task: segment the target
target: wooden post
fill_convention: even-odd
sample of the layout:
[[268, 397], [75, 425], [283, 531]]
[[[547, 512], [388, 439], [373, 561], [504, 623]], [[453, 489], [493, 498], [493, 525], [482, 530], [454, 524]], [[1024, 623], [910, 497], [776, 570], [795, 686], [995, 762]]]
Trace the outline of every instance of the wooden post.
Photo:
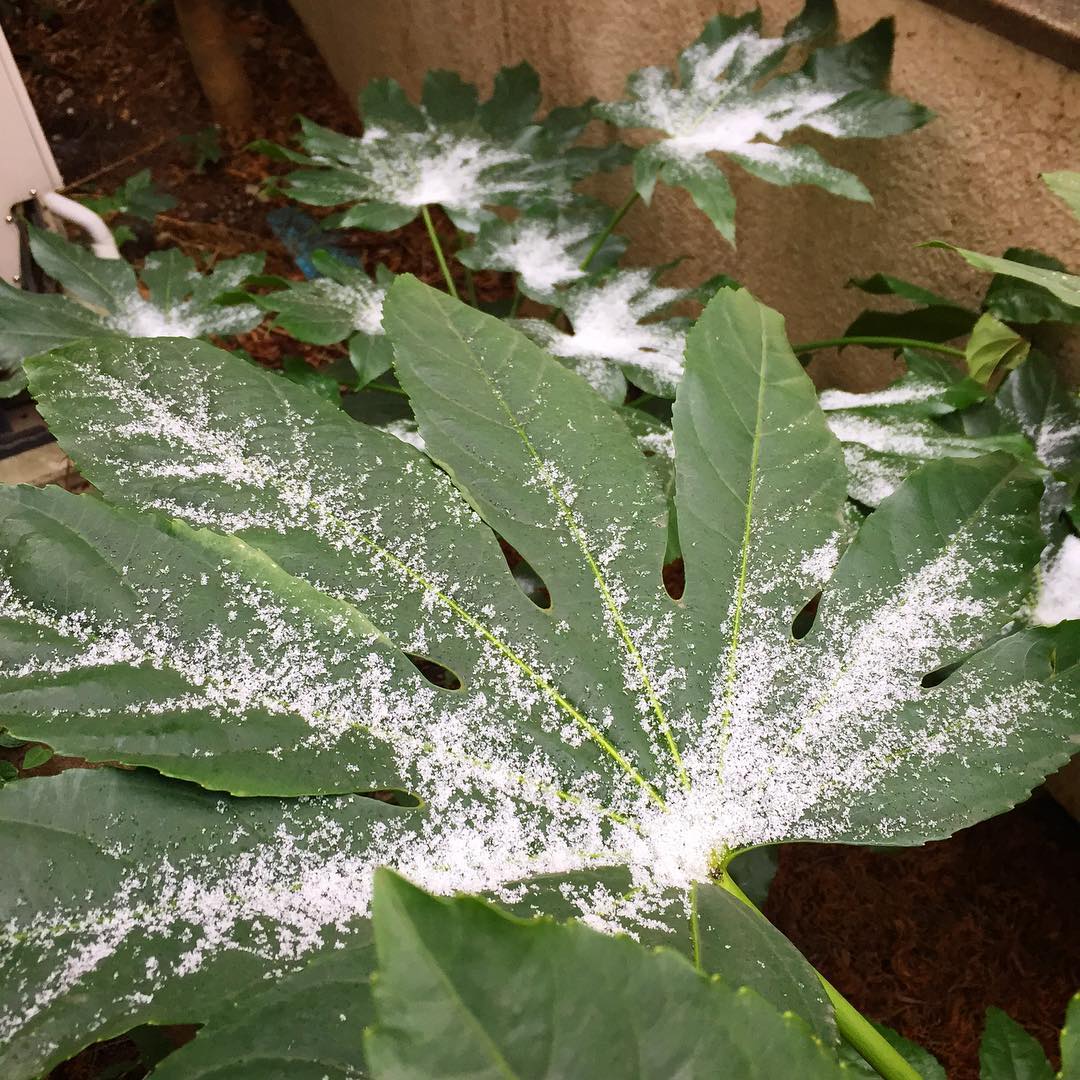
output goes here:
[[228, 133], [245, 134], [251, 130], [253, 119], [252, 90], [241, 61], [240, 53], [230, 35], [223, 0], [174, 0], [178, 23], [202, 89], [210, 104], [215, 121]]

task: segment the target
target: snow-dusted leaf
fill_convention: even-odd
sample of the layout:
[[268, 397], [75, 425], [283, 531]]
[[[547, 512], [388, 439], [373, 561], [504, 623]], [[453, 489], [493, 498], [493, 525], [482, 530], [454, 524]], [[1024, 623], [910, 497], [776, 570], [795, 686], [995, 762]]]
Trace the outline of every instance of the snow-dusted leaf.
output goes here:
[[656, 271], [636, 269], [616, 271], [596, 282], [583, 282], [560, 291], [559, 303], [573, 328], [567, 333], [551, 323], [536, 319], [520, 319], [515, 325], [554, 356], [564, 360], [588, 381], [606, 400], [621, 404], [627, 391], [624, 376], [648, 392], [671, 399], [682, 374], [687, 319], [663, 317], [665, 311], [678, 302], [694, 298], [694, 290], [659, 286]]
[[[497, 219], [483, 225], [474, 243], [456, 253], [459, 261], [470, 268], [509, 271], [518, 274], [520, 287], [527, 296], [545, 303], [558, 303], [556, 289], [584, 278], [587, 272], [580, 267], [607, 223], [609, 212], [589, 206], [526, 214], [510, 222]], [[588, 273], [601, 272], [611, 267], [626, 249], [626, 239], [613, 234], [607, 238], [590, 261]]]
[[230, 302], [245, 280], [262, 269], [263, 256], [245, 256], [219, 262], [209, 274], [200, 273], [191, 259], [174, 248], [148, 256], [140, 276], [150, 296], [143, 297], [133, 268], [125, 261], [99, 258], [86, 249], [48, 231], [31, 230], [31, 251], [43, 270], [63, 285], [69, 296], [27, 293], [4, 285], [0, 290], [0, 358], [14, 361], [80, 338], [114, 335], [129, 337], [200, 337], [241, 333], [255, 327], [263, 316], [254, 304]]
[[783, 1016], [758, 996], [726, 981], [705, 978], [683, 958], [665, 950], [650, 952], [626, 939], [612, 938], [580, 925], [516, 921], [476, 898], [437, 899], [383, 870], [376, 880], [373, 923], [379, 970], [373, 991], [377, 1021], [364, 1040], [374, 1078], [420, 1080], [441, 1076], [545, 1078], [621, 1077], [630, 1080], [715, 1077], [719, 1061], [727, 1073], [745, 1080], [768, 1080], [784, 1074], [814, 1080], [843, 1076], [839, 1063], [796, 1017]]
[[762, 36], [760, 9], [738, 17], [720, 15], [711, 20], [697, 40], [679, 55], [677, 73], [656, 66], [642, 69], [628, 77], [626, 99], [597, 107], [598, 115], [618, 126], [653, 129], [662, 137], [639, 151], [634, 171], [636, 189], [647, 201], [657, 180], [685, 187], [727, 240], [734, 241], [734, 200], [727, 180], [708, 155], [723, 154], [753, 174], [774, 184], [812, 184], [849, 198], [870, 202], [870, 194], [854, 175], [828, 164], [811, 146], [778, 145], [783, 137], [804, 126], [837, 137], [880, 137], [908, 131], [927, 122], [931, 114], [924, 108], [883, 90], [891, 62], [893, 33], [891, 21], [883, 20], [849, 43], [814, 51], [798, 71], [775, 75], [792, 48], [810, 46], [836, 29], [836, 13], [832, 0], [808, 0], [806, 7], [778, 39]]
[[939, 419], [985, 399], [985, 390], [955, 369], [911, 350], [904, 350], [909, 370], [899, 379], [883, 390], [864, 393], [823, 390], [819, 401], [832, 431], [842, 442], [849, 475], [849, 496], [868, 507], [876, 507], [918, 468], [932, 460], [947, 457], [969, 458], [1001, 449], [1026, 458], [1032, 453], [1029, 443], [1020, 434], [969, 434], [943, 426]]
[[251, 297], [262, 308], [276, 313], [275, 324], [299, 340], [320, 345], [330, 344], [349, 339], [350, 356], [362, 386], [388, 369], [393, 359], [382, 326], [382, 306], [389, 283], [375, 281], [361, 268], [348, 265], [326, 252], [316, 250], [311, 257], [312, 266], [323, 276], [300, 282], [289, 281], [284, 289]]
[[932, 241], [923, 246], [944, 248], [958, 253], [974, 268], [988, 272], [1018, 279], [1044, 288], [1060, 301], [1072, 307], [1080, 307], [1080, 276], [1038, 266], [1006, 258], [990, 256], [965, 249], [943, 241]]
[[494, 205], [533, 206], [566, 204], [571, 198], [571, 184], [598, 168], [616, 165], [622, 157], [605, 151], [576, 152], [571, 146], [583, 127], [566, 117], [569, 110], [556, 110], [540, 121], [534, 117], [540, 101], [538, 77], [526, 63], [499, 71], [490, 100], [478, 105], [476, 89], [450, 72], [429, 72], [421, 105], [413, 105], [394, 79], [372, 81], [360, 97], [365, 129], [362, 138], [337, 133], [302, 118], [299, 140], [311, 167], [292, 172], [288, 179], [288, 193], [301, 202], [328, 206], [354, 204], [337, 219], [338, 225], [383, 230], [398, 228], [415, 218], [423, 206], [440, 204], [460, 229], [473, 232], [493, 216], [487, 207]]
[[[191, 720], [198, 751], [166, 768], [198, 780], [240, 771], [233, 748], [272, 740], [282, 760], [244, 762], [243, 791], [333, 790], [388, 783], [417, 797], [412, 809], [333, 795], [313, 802], [225, 799], [142, 774], [13, 783], [0, 794], [0, 842], [24, 844], [55, 833], [73, 856], [17, 869], [4, 880], [6, 1037], [15, 1040], [22, 1080], [94, 1036], [150, 1018], [213, 1010], [213, 993], [180, 1010], [171, 1005], [235, 962], [260, 979], [333, 941], [366, 912], [373, 868], [385, 864], [434, 892], [480, 891], [506, 903], [575, 912], [596, 927], [679, 943], [688, 939], [695, 888], [739, 849], [794, 839], [905, 845], [945, 835], [1012, 805], [1075, 750], [1080, 628], [1073, 622], [999, 637], [1028, 591], [1041, 546], [1038, 480], [1006, 456], [933, 463], [910, 478], [848, 541], [843, 456], [776, 316], [743, 291], [720, 290], [687, 339], [687, 369], [674, 410], [678, 513], [687, 585], [681, 603], [670, 599], [660, 577], [667, 539], [664, 494], [624, 422], [573, 374], [505, 324], [404, 277], [388, 293], [384, 322], [430, 458], [280, 378], [201, 343], [92, 342], [32, 360], [32, 388], [63, 446], [104, 497], [227, 534], [222, 538], [56, 494], [18, 497], [74, 505], [81, 546], [50, 525], [9, 545], [3, 568], [13, 602], [0, 641], [14, 659], [19, 724], [50, 725], [50, 746], [100, 724], [102, 756], [148, 764], [173, 734], [153, 713], [175, 657], [168, 649], [201, 617], [208, 630], [193, 646], [217, 658], [202, 692], [217, 708]], [[99, 626], [139, 627], [152, 601], [165, 636], [160, 667], [133, 647], [120, 661], [124, 706], [69, 719], [55, 716], [56, 663], [19, 675], [28, 657], [60, 655], [80, 678], [113, 641]], [[232, 631], [198, 599], [248, 576], [245, 617], [270, 625], [221, 679]], [[514, 583], [494, 534], [514, 547], [546, 584], [551, 606], [539, 607]], [[325, 756], [301, 761], [247, 709], [281, 687], [264, 708], [290, 737], [317, 739]], [[134, 572], [121, 560], [134, 532], [180, 544]], [[454, 674], [456, 690], [421, 679], [402, 650]], [[174, 589], [142, 585], [166, 557], [180, 569]], [[796, 640], [791, 624], [819, 591], [822, 599], [810, 631]], [[59, 582], [52, 553], [59, 542], [81, 570]], [[80, 870], [87, 829], [96, 829], [93, 882]], [[174, 799], [205, 807], [213, 828], [173, 810]], [[184, 567], [209, 551], [216, 558], [206, 584]], [[104, 539], [88, 527], [99, 512], [112, 519]], [[923, 676], [963, 661], [929, 689]], [[620, 870], [621, 885], [596, 875]]]
[[[158, 1067], [162, 1077], [231, 1076], [267, 1077], [277, 1059], [309, 1060], [335, 1080], [362, 1075], [361, 1031], [371, 1015], [367, 979], [371, 964], [369, 923], [370, 873], [357, 872], [386, 836], [414, 832], [416, 812], [359, 796], [319, 800], [228, 799], [142, 771], [105, 770], [76, 770], [6, 785], [0, 796], [0, 827], [7, 851], [19, 851], [0, 880], [0, 972], [0, 1038], [6, 1079], [37, 1077], [91, 1041], [116, 1036], [143, 1022], [187, 1022], [204, 1024], [195, 1041]], [[255, 1058], [247, 1072], [241, 1070], [245, 1057]]]

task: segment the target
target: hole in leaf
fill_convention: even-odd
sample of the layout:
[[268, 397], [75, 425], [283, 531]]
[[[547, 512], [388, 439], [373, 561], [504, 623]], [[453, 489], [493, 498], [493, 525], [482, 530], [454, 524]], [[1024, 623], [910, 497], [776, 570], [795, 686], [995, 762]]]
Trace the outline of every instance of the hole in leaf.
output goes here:
[[365, 792], [365, 796], [394, 806], [412, 808], [422, 805], [421, 800], [408, 791], [392, 789]]
[[960, 667], [962, 661], [958, 661], [945, 665], [924, 675], [921, 681], [921, 686], [926, 689], [932, 688], [937, 686], [944, 682], [948, 677]]
[[821, 590], [808, 601], [795, 617], [792, 624], [792, 637], [797, 640], [804, 638], [811, 630], [815, 622], [822, 595]]
[[529, 600], [542, 609], [551, 609], [551, 594], [543, 580], [526, 560], [513, 547], [500, 537], [497, 538], [508, 566], [517, 585]]
[[685, 575], [683, 558], [679, 557], [664, 566], [662, 570], [663, 584], [669, 596], [674, 600], [682, 599], [685, 589]]
[[447, 690], [459, 690], [463, 687], [460, 678], [450, 669], [427, 657], [405, 652], [406, 656], [428, 681], [439, 688]]
[[140, 1080], [169, 1055], [193, 1039], [201, 1026], [196, 1024], [168, 1025], [143, 1024], [122, 1035], [91, 1044], [53, 1070], [49, 1075], [51, 1080], [82, 1080], [87, 1077], [100, 1078], [107, 1077], [111, 1080]]

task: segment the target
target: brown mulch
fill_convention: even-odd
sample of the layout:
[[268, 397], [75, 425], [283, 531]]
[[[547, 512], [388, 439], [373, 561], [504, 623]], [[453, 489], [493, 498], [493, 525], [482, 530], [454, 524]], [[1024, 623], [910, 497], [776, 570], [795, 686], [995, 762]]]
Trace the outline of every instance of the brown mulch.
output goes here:
[[[1080, 828], [1047, 798], [1038, 800], [940, 843], [894, 852], [821, 845], [798, 845], [785, 848], [766, 912], [859, 1009], [923, 1044], [945, 1063], [953, 1080], [976, 1080], [978, 1039], [987, 1005], [1003, 1007], [1054, 1052], [1067, 997], [1080, 987]], [[103, 194], [140, 169], [151, 167], [157, 185], [177, 198], [180, 204], [138, 234], [134, 255], [173, 244], [205, 260], [264, 250], [268, 272], [297, 276], [291, 260], [267, 227], [266, 212], [286, 200], [263, 193], [264, 180], [283, 168], [239, 146], [227, 147], [225, 159], [199, 172], [178, 136], [195, 134], [211, 121], [166, 0], [0, 0], [1, 19], [63, 173], [78, 194]], [[339, 91], [285, 0], [249, 0], [232, 5], [230, 15], [256, 95], [257, 136], [287, 143], [299, 112], [344, 131], [360, 131], [353, 107]], [[351, 232], [344, 242], [372, 269], [378, 262], [436, 284], [442, 280], [421, 222], [390, 233]], [[260, 361], [276, 367], [288, 352], [320, 365], [341, 355], [341, 349], [312, 349], [262, 326], [237, 342]], [[106, 1067], [131, 1059], [134, 1044], [125, 1039], [91, 1050], [53, 1074], [66, 1080], [98, 1078]], [[506, 289], [498, 275], [480, 275], [476, 283], [482, 299], [497, 299]], [[671, 566], [665, 581], [673, 596], [682, 592], [681, 566]], [[22, 750], [6, 750], [0, 758], [18, 765]], [[440, 219], [440, 230], [453, 247], [450, 223]], [[69, 763], [56, 759], [39, 771], [51, 771]]]
[[765, 907], [768, 916], [863, 1014], [888, 1024], [933, 1052], [945, 1066], [951, 1080], [978, 1080], [978, 1045], [987, 1006], [1001, 1007], [1038, 1039], [1056, 1062], [1066, 1002], [1080, 987], [1080, 827], [1053, 800], [1039, 796], [1013, 811], [921, 848], [878, 850], [830, 845], [791, 845], [782, 849], [779, 870]]

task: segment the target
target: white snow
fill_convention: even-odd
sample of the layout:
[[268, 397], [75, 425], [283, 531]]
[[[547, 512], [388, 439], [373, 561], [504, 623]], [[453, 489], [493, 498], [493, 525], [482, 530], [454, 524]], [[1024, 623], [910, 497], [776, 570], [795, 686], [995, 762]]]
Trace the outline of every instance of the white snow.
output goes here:
[[1039, 593], [1032, 620], [1038, 625], [1054, 625], [1065, 620], [1080, 619], [1080, 537], [1069, 535], [1065, 539], [1059, 551], [1041, 568]]

